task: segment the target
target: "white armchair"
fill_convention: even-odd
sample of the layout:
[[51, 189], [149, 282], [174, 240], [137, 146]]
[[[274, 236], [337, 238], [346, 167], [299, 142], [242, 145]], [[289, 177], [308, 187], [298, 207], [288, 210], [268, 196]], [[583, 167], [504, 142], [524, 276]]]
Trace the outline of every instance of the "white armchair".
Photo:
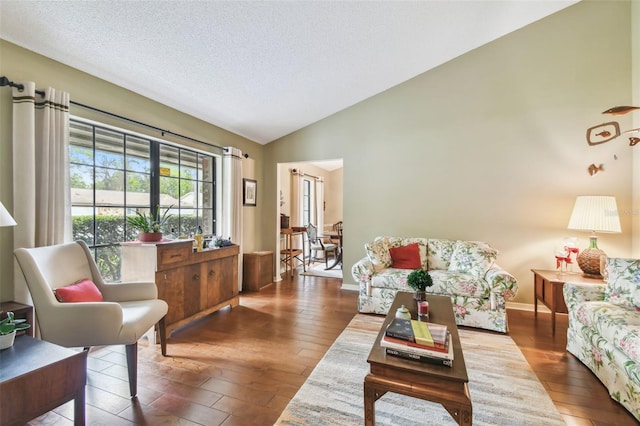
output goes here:
[[[137, 283], [105, 283], [87, 246], [83, 241], [51, 246], [16, 250], [15, 256], [24, 276], [33, 300], [42, 339], [66, 347], [83, 347], [125, 344], [131, 397], [135, 397], [137, 393], [137, 342], [150, 328], [158, 324], [162, 354], [166, 355], [165, 325], [164, 319], [169, 307], [166, 302], [157, 298], [157, 287], [153, 282]], [[60, 303], [53, 294], [55, 289], [67, 286], [87, 278], [94, 282], [105, 300], [101, 302]]]

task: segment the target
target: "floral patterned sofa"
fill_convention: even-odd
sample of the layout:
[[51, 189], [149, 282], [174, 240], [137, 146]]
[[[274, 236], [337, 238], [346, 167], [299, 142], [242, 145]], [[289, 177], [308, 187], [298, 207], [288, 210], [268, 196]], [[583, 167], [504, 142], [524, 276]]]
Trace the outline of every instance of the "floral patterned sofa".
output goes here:
[[640, 419], [640, 260], [632, 259], [608, 258], [606, 265], [606, 285], [591, 284], [565, 283], [563, 291], [569, 314], [569, 327], [567, 333], [567, 350], [574, 355], [590, 369], [607, 388], [612, 398], [627, 408], [636, 419]]
[[[514, 298], [518, 288], [516, 278], [494, 263], [498, 252], [485, 243], [456, 240], [382, 236], [365, 245], [366, 256], [352, 266], [352, 275], [360, 287], [358, 304], [360, 312], [367, 313], [387, 314], [397, 291], [412, 291], [407, 284], [407, 277], [413, 269], [423, 268], [430, 273], [434, 286], [427, 288], [427, 293], [451, 296], [457, 324], [487, 329], [507, 333], [507, 320], [505, 302]], [[419, 259], [415, 266], [399, 268], [393, 266], [400, 266], [391, 255], [396, 250], [417, 245]]]

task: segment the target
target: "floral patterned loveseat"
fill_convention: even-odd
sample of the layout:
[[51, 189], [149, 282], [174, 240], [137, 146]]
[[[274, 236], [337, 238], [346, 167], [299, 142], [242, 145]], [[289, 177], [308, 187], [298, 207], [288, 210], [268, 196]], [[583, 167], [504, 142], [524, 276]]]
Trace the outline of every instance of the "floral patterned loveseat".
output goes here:
[[612, 398], [622, 404], [636, 419], [640, 419], [640, 260], [632, 259], [608, 258], [606, 265], [607, 285], [591, 284], [565, 283], [563, 291], [569, 314], [569, 325], [567, 333], [567, 350], [574, 355], [590, 369], [607, 388]]
[[391, 255], [397, 249], [417, 245], [419, 257], [418, 266], [428, 271], [433, 281], [433, 286], [426, 289], [428, 294], [451, 295], [457, 324], [487, 329], [507, 333], [507, 322], [505, 302], [514, 298], [518, 288], [516, 278], [494, 263], [498, 252], [485, 243], [456, 240], [381, 236], [365, 245], [366, 256], [353, 265], [352, 274], [359, 286], [359, 311], [365, 313], [387, 314], [397, 291], [412, 291], [407, 284], [407, 277], [413, 268], [400, 269], [394, 266], [394, 260]]

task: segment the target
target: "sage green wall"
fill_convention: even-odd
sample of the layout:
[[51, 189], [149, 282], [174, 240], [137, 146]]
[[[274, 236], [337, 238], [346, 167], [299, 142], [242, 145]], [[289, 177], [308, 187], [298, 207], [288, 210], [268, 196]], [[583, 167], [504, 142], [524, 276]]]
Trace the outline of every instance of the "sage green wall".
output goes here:
[[[244, 176], [262, 181], [263, 146], [127, 90], [0, 39], [0, 73], [15, 81], [35, 81], [38, 88], [49, 86], [69, 92], [71, 100], [97, 108], [180, 134], [221, 146], [234, 146], [249, 154], [251, 158], [243, 160]], [[7, 87], [0, 89], [0, 200], [12, 212], [12, 159], [11, 90]], [[0, 301], [12, 300], [13, 296], [13, 254], [13, 228], [0, 228]], [[259, 232], [264, 204], [259, 202], [257, 207], [244, 207], [245, 219], [244, 251], [258, 250], [262, 245]], [[143, 128], [99, 114], [93, 114], [84, 109], [72, 107], [72, 114], [159, 137]], [[208, 147], [191, 143], [193, 147], [207, 151]], [[191, 144], [181, 139], [172, 139], [185, 145]]]
[[[607, 120], [600, 113], [608, 107], [631, 103], [631, 75], [630, 2], [582, 2], [466, 54], [391, 89], [267, 145], [265, 156], [265, 190], [270, 194], [266, 212], [276, 224], [277, 163], [338, 158], [344, 158], [345, 284], [354, 284], [349, 268], [364, 255], [363, 244], [380, 235], [413, 236], [487, 241], [501, 252], [497, 262], [516, 275], [521, 287], [515, 302], [533, 303], [531, 268], [556, 268], [552, 250], [566, 236], [579, 236], [581, 247], [586, 248], [589, 234], [566, 230], [576, 195], [615, 195], [620, 211], [631, 211], [632, 151], [624, 140], [589, 148], [584, 137], [586, 128]], [[599, 245], [611, 256], [629, 256], [631, 252], [631, 215], [621, 215], [623, 234], [599, 236]], [[606, 171], [591, 177], [586, 170], [591, 163], [603, 163]], [[263, 238], [275, 245], [277, 234], [276, 227], [265, 228]], [[630, 128], [631, 118], [619, 117], [622, 129]]]
[[[278, 163], [344, 158], [345, 283], [354, 283], [348, 269], [364, 254], [363, 244], [380, 234], [487, 240], [502, 252], [498, 262], [515, 274], [522, 285], [516, 301], [532, 303], [530, 267], [553, 267], [552, 249], [566, 235], [576, 235], [586, 247], [587, 235], [565, 230], [575, 197], [584, 194], [615, 194], [622, 216], [623, 235], [600, 235], [600, 246], [613, 256], [630, 256], [633, 224], [638, 228], [638, 202], [632, 203], [632, 154], [636, 156], [635, 177], [639, 176], [640, 160], [623, 139], [597, 147], [587, 147], [584, 138], [585, 128], [604, 121], [599, 112], [610, 106], [632, 103], [630, 2], [582, 2], [540, 21], [264, 147], [104, 81], [0, 40], [0, 74], [15, 80], [34, 80], [39, 88], [49, 85], [70, 92], [73, 100], [220, 145], [233, 145], [250, 154], [245, 176], [259, 180], [258, 208], [244, 208], [245, 251], [278, 247]], [[0, 89], [0, 200], [11, 210], [12, 193], [10, 89]], [[12, 229], [0, 229], [0, 300], [11, 300], [12, 253]], [[605, 163], [605, 172], [592, 177], [585, 172], [590, 163]], [[623, 129], [631, 128], [631, 118], [620, 117]], [[104, 121], [104, 117], [73, 110], [77, 114]], [[636, 1], [633, 15], [637, 35], [638, 15]]]

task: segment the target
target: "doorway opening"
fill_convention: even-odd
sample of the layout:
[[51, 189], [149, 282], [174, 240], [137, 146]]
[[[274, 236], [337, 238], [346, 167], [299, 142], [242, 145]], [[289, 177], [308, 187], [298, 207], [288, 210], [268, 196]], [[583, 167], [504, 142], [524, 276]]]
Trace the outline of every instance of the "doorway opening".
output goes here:
[[[314, 224], [322, 231], [331, 231], [335, 223], [342, 222], [343, 214], [343, 159], [328, 160], [308, 161], [284, 163], [277, 163], [277, 193], [279, 198], [277, 205], [278, 210], [276, 215], [277, 221], [276, 253], [281, 254], [283, 249], [294, 247], [286, 247], [287, 240], [282, 231], [282, 227], [299, 231], [291, 237], [291, 244], [297, 249], [304, 250], [303, 255], [292, 260], [291, 268], [299, 267], [309, 254], [305, 239], [307, 234], [301, 231], [310, 223]], [[281, 258], [276, 264], [276, 280], [279, 281], [287, 266], [281, 259], [287, 256], [277, 256]]]

